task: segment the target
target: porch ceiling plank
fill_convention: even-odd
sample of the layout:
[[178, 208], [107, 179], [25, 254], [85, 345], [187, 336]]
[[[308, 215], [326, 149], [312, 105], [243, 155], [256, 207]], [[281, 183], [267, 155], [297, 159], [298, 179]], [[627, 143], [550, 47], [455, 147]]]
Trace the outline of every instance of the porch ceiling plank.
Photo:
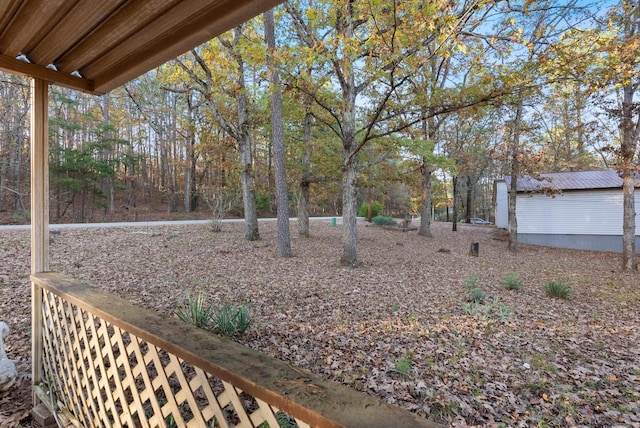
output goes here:
[[69, 73], [82, 68], [109, 52], [112, 48], [122, 43], [128, 43], [128, 39], [138, 31], [143, 28], [175, 4], [179, 0], [130, 0], [108, 18], [88, 36], [73, 46], [70, 51], [56, 60], [56, 65], [60, 71]]
[[45, 38], [50, 30], [62, 19], [75, 4], [79, 0], [33, 0], [24, 2], [18, 13], [14, 15], [0, 36], [0, 46], [2, 46], [2, 54], [15, 57], [20, 54], [28, 54], [29, 50], [41, 40]]
[[[21, 5], [21, 0], [0, 0], [0, 35], [1, 37], [2, 31], [11, 20]], [[2, 45], [0, 41], [0, 53], [2, 50]]]
[[214, 2], [203, 0], [182, 1], [168, 14], [160, 17], [149, 26], [132, 37], [128, 43], [120, 46], [81, 71], [89, 78], [94, 80], [94, 87], [97, 92], [102, 92], [125, 83], [153, 68], [189, 50], [246, 21], [248, 16], [255, 16], [279, 4], [280, 0], [246, 1], [231, 1], [227, 0]]
[[37, 63], [55, 63], [55, 60], [65, 54], [65, 49], [69, 49], [73, 42], [77, 42], [88, 36], [96, 27], [100, 25], [128, 0], [101, 0], [99, 1], [80, 1], [69, 12], [65, 19], [61, 21], [59, 25], [53, 28], [45, 39], [41, 40], [29, 53], [28, 58]]
[[7, 72], [41, 79], [50, 82], [54, 82], [63, 86], [73, 88], [85, 92], [94, 93], [93, 83], [94, 82], [71, 75], [57, 72], [36, 64], [32, 64], [4, 55], [0, 55], [0, 70]]
[[[139, 59], [138, 53], [151, 49], [155, 51], [168, 48], [166, 42], [170, 44], [175, 43], [174, 37], [180, 37], [179, 32], [193, 33], [195, 29], [193, 25], [198, 18], [207, 12], [207, 8], [221, 2], [213, 2], [209, 0], [186, 0], [178, 3], [172, 9], [161, 15], [148, 25], [128, 37], [126, 41], [113, 48], [104, 55], [97, 58], [88, 65], [82, 68], [82, 73], [89, 78], [96, 78], [112, 67], [114, 62]], [[221, 18], [214, 15], [213, 20]], [[190, 49], [186, 48], [183, 52]]]
[[[281, 0], [33, 0], [0, 0], [0, 70], [43, 79], [56, 84], [99, 95], [107, 92], [259, 14], [279, 4]], [[31, 64], [12, 61], [20, 54], [25, 54]], [[78, 80], [70, 75], [78, 70], [83, 78]], [[46, 69], [52, 63], [58, 71]]]

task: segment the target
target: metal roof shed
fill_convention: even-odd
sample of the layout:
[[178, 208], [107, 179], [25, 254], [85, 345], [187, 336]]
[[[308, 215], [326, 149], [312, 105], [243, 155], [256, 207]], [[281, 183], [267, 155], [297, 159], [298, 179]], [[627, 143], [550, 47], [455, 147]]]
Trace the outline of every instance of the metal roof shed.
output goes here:
[[[529, 176], [517, 178], [517, 203], [518, 241], [523, 243], [555, 247], [599, 251], [622, 252], [623, 214], [623, 181], [616, 170], [596, 170], [543, 173], [533, 177]], [[501, 180], [496, 180], [494, 187], [495, 196], [496, 227], [508, 229], [508, 205], [510, 196], [508, 192], [512, 178], [508, 176]], [[640, 181], [636, 178], [636, 187], [640, 185]], [[640, 217], [636, 217], [636, 225], [640, 221]], [[640, 243], [640, 235], [635, 240]]]

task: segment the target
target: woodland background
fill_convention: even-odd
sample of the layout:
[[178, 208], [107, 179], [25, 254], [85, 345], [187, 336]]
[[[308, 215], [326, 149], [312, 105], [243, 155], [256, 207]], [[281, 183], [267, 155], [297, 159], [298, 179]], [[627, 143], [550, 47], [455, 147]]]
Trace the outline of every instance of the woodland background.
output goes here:
[[[51, 221], [55, 223], [147, 218], [148, 211], [210, 214], [215, 207], [226, 215], [243, 216], [241, 177], [248, 174], [258, 215], [267, 217], [276, 213], [276, 176], [271, 109], [275, 89], [281, 94], [283, 156], [286, 169], [285, 193], [291, 213], [298, 215], [303, 198], [311, 215], [343, 214], [345, 195], [365, 202], [378, 201], [389, 215], [425, 215], [442, 221], [473, 217], [492, 218], [492, 181], [509, 174], [620, 167], [630, 155], [631, 168], [637, 168], [637, 135], [630, 153], [622, 153], [624, 121], [629, 119], [636, 132], [638, 112], [634, 98], [638, 71], [637, 5], [632, 2], [485, 1], [379, 2], [292, 1], [275, 9], [275, 47], [267, 49], [264, 17], [259, 17], [102, 97], [93, 97], [59, 87], [51, 88], [50, 123]], [[29, 216], [29, 183], [28, 84], [24, 78], [4, 74], [0, 76], [0, 216], [2, 223], [25, 222]], [[343, 195], [349, 185], [358, 190]]]
[[[51, 219], [52, 223], [197, 217], [245, 217], [243, 226], [225, 226], [221, 233], [190, 229], [85, 232], [69, 230], [52, 239], [52, 268], [95, 284], [168, 315], [187, 292], [203, 290], [236, 303], [251, 298], [264, 325], [243, 340], [251, 346], [450, 425], [638, 426], [638, 274], [620, 272], [615, 255], [525, 247], [517, 254], [507, 251], [503, 237], [491, 228], [457, 229], [459, 218], [492, 218], [492, 184], [496, 178], [555, 171], [614, 168], [628, 181], [638, 171], [640, 7], [636, 1], [466, 0], [310, 1], [292, 0], [103, 96], [93, 97], [59, 87], [50, 88], [49, 122]], [[29, 219], [29, 90], [27, 80], [0, 74], [0, 223], [23, 223]], [[23, 372], [20, 387], [1, 402], [7, 427], [27, 418], [30, 398], [28, 235], [25, 231], [4, 231], [0, 256], [7, 268], [0, 276], [0, 307], [14, 328], [8, 351]], [[420, 216], [418, 235], [359, 225], [360, 257], [356, 254], [356, 212], [363, 203], [395, 217]], [[286, 255], [282, 224], [258, 227], [257, 217], [289, 213], [299, 217], [291, 261], [274, 256], [272, 243], [277, 239], [278, 255]], [[570, 284], [574, 293], [570, 301], [549, 298], [542, 287], [553, 279]], [[344, 215], [343, 227], [308, 227], [307, 215]], [[523, 293], [504, 289], [503, 280], [514, 271], [525, 282]], [[468, 299], [467, 284], [474, 283], [488, 295], [477, 307]], [[339, 251], [342, 238], [343, 264], [362, 268], [348, 269], [329, 262]], [[480, 242], [480, 258], [467, 257], [469, 242]]]

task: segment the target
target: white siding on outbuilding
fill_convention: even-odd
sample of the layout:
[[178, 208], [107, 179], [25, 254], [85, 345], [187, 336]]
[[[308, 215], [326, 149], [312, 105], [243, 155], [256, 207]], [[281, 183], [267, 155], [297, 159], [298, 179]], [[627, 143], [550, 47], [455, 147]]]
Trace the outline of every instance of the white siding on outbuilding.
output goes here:
[[[530, 195], [519, 193], [517, 200], [518, 233], [529, 234], [610, 235], [622, 235], [623, 209], [623, 196], [621, 190], [617, 189], [605, 190], [579, 191], [568, 192], [552, 197], [541, 194]], [[636, 199], [636, 212], [639, 212], [639, 205]], [[636, 227], [638, 228], [638, 216], [636, 216]]]
[[[588, 250], [622, 252], [623, 216], [623, 204], [622, 181], [616, 172], [612, 170], [552, 173], [541, 174], [539, 178], [524, 177], [518, 180], [518, 188], [516, 210], [518, 226], [518, 241], [522, 243], [555, 247]], [[508, 229], [508, 189], [510, 178], [495, 181], [496, 227]], [[636, 198], [635, 206], [636, 216], [636, 245], [640, 249], [640, 201]], [[640, 179], [636, 182], [640, 187]]]
[[497, 228], [508, 229], [508, 190], [506, 186], [506, 182], [503, 180], [497, 180], [494, 185], [495, 187], [495, 224]]

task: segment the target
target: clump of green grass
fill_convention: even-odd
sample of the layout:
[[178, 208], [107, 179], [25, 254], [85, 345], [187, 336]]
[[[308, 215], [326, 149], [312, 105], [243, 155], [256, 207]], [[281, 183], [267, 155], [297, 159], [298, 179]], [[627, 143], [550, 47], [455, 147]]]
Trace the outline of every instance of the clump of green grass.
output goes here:
[[188, 294], [186, 304], [175, 308], [175, 315], [181, 320], [202, 329], [207, 330], [226, 337], [235, 337], [240, 336], [246, 332], [253, 324], [253, 318], [250, 302], [246, 302], [239, 306], [228, 304], [223, 304], [219, 306], [213, 306], [208, 300], [207, 296], [201, 293], [194, 296]]
[[485, 301], [486, 295], [485, 291], [479, 288], [474, 288], [468, 291], [468, 300], [475, 303], [481, 303]]
[[[279, 426], [275, 428], [297, 428], [299, 427], [297, 423], [293, 417], [289, 416], [283, 412], [276, 412], [275, 416]], [[268, 422], [265, 421], [257, 427], [259, 428], [271, 428]]]
[[481, 289], [477, 287], [478, 278], [478, 274], [470, 274], [463, 283], [463, 287], [467, 293], [467, 300], [471, 302], [478, 303], [482, 303], [486, 297], [486, 293]]
[[235, 306], [228, 304], [221, 305], [213, 310], [210, 329], [216, 333], [226, 337], [235, 337], [240, 336], [246, 332], [253, 324], [253, 317], [251, 309], [251, 302], [246, 302], [239, 306]]
[[572, 290], [570, 286], [562, 281], [548, 281], [545, 285], [545, 290], [548, 296], [552, 297], [565, 299], [569, 298], [572, 293]]
[[412, 367], [413, 363], [411, 359], [406, 357], [402, 357], [395, 361], [395, 370], [404, 376], [408, 376], [409, 372]]
[[199, 293], [195, 296], [188, 294], [186, 304], [175, 309], [175, 313], [178, 318], [184, 322], [191, 324], [199, 328], [208, 329], [211, 316], [213, 310], [212, 306], [208, 301], [207, 296], [202, 293]]
[[519, 276], [516, 272], [511, 272], [503, 279], [502, 283], [505, 288], [509, 290], [521, 291], [524, 287], [523, 282]]
[[465, 280], [463, 284], [464, 289], [469, 291], [476, 288], [478, 280], [479, 279], [477, 274], [470, 274]]
[[371, 221], [375, 224], [378, 225], [397, 225], [396, 221], [391, 217], [380, 215], [373, 217]]

